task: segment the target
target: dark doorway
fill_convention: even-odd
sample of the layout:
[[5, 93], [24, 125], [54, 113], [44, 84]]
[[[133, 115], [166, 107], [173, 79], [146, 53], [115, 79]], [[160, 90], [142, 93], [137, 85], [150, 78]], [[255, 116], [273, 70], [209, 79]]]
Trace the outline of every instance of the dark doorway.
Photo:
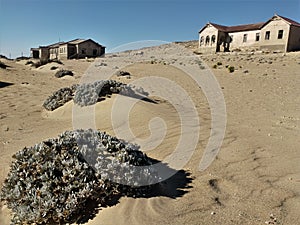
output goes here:
[[93, 56], [97, 56], [97, 49], [93, 49]]

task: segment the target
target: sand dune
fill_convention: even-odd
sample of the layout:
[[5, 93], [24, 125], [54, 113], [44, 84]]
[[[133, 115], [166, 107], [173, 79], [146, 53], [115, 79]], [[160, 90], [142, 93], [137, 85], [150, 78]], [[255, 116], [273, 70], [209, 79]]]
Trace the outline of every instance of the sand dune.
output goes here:
[[[55, 90], [75, 83], [84, 82], [88, 72], [98, 71], [92, 79], [96, 79], [107, 73], [121, 69], [131, 73], [131, 79], [114, 75], [111, 78], [127, 83], [152, 76], [157, 76], [171, 79], [182, 87], [193, 101], [200, 120], [200, 131], [196, 149], [187, 164], [172, 177], [162, 183], [156, 192], [142, 198], [121, 198], [109, 207], [91, 212], [90, 219], [86, 224], [207, 224], [262, 224], [276, 220], [275, 224], [298, 224], [300, 217], [298, 212], [300, 205], [300, 172], [298, 139], [300, 127], [300, 88], [299, 72], [300, 64], [300, 53], [277, 54], [249, 53], [245, 52], [237, 53], [204, 55], [198, 56], [208, 64], [220, 84], [225, 99], [227, 114], [226, 134], [216, 160], [204, 171], [199, 171], [199, 163], [210, 136], [211, 122], [211, 112], [208, 101], [203, 92], [190, 77], [171, 63], [164, 63], [192, 53], [192, 51], [163, 55], [160, 51], [168, 51], [165, 46], [143, 50], [145, 58], [148, 53], [151, 57], [145, 59], [135, 52], [121, 53], [91, 62], [84, 60], [64, 62], [64, 67], [75, 72], [75, 79], [56, 79], [52, 71], [46, 69], [42, 71], [32, 69], [28, 66], [10, 61], [4, 62], [10, 66], [7, 70], [0, 70], [0, 81], [14, 84], [0, 88], [0, 101], [1, 105], [0, 118], [0, 184], [2, 184], [8, 172], [12, 154], [25, 146], [31, 146], [43, 140], [53, 137], [80, 124], [71, 120], [75, 118], [83, 124], [92, 124], [98, 129], [120, 136], [134, 142], [153, 137], [152, 143], [158, 144], [154, 149], [146, 151], [147, 155], [158, 160], [163, 160], [174, 151], [181, 135], [181, 122], [175, 106], [155, 93], [149, 96], [152, 101], [139, 100], [125, 96], [114, 95], [99, 102], [90, 110], [95, 110], [94, 118], [89, 114], [74, 113], [74, 103], [71, 101], [50, 113], [42, 108], [43, 101]], [[127, 112], [120, 102], [132, 103], [136, 101], [129, 113], [129, 123], [132, 134], [125, 130]], [[9, 224], [8, 211], [1, 201], [0, 224]], [[151, 133], [151, 120], [156, 117], [161, 118], [157, 121], [160, 126], [163, 120], [167, 130], [162, 140], [154, 133], [163, 133], [165, 127], [156, 127], [154, 122]], [[178, 90], [171, 89], [168, 93], [175, 98], [181, 95]], [[235, 66], [235, 72], [229, 73], [226, 65]], [[142, 88], [152, 93], [148, 86]], [[185, 64], [191, 63], [187, 56]], [[213, 68], [219, 61], [222, 65]], [[102, 61], [108, 66], [100, 66]]]

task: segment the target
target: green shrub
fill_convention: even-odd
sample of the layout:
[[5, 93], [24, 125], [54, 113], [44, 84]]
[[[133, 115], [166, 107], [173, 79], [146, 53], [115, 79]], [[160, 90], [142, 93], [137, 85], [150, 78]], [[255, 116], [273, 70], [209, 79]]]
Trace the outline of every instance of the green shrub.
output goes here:
[[212, 68], [217, 69], [217, 65], [216, 64], [212, 66], [214, 67]]
[[229, 66], [228, 69], [230, 73], [233, 73], [235, 69], [234, 66]]

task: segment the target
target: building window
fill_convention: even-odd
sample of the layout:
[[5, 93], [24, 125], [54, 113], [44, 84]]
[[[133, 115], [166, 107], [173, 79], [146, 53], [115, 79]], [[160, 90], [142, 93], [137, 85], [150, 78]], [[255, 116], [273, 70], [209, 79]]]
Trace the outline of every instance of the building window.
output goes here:
[[243, 37], [243, 42], [247, 42], [247, 34], [244, 34]]
[[214, 35], [212, 35], [211, 40], [211, 44], [214, 44], [216, 39], [216, 36]]
[[279, 30], [278, 33], [278, 39], [282, 39], [283, 37], [283, 30]]
[[266, 31], [265, 36], [265, 40], [269, 40], [270, 38], [270, 31]]
[[204, 36], [201, 36], [200, 41], [200, 46], [203, 45], [204, 41]]
[[255, 41], [259, 41], [260, 37], [260, 33], [256, 33], [256, 37]]
[[209, 44], [210, 40], [210, 38], [211, 37], [207, 36], [206, 37], [205, 45]]

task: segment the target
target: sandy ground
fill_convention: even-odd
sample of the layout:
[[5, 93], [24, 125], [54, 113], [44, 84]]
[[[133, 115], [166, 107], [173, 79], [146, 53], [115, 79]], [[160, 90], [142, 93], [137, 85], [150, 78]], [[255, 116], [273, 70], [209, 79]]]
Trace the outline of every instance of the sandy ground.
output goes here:
[[[207, 64], [217, 79], [224, 95], [227, 113], [227, 123], [225, 136], [219, 153], [211, 165], [204, 171], [199, 171], [199, 163], [208, 142], [212, 121], [210, 105], [204, 93], [191, 77], [175, 66], [179, 58], [188, 68], [192, 63], [189, 57], [195, 47], [190, 42], [184, 52], [178, 44], [172, 47], [162, 47], [110, 55], [105, 58], [94, 60], [75, 60], [65, 61], [58, 67], [73, 70], [74, 77], [55, 78], [51, 68], [54, 64], [35, 69], [22, 62], [1, 60], [10, 67], [0, 70], [0, 187], [8, 173], [12, 154], [26, 146], [31, 146], [48, 138], [55, 137], [63, 131], [73, 129], [72, 115], [73, 101], [52, 112], [45, 111], [42, 107], [43, 101], [55, 90], [73, 84], [102, 78], [102, 74], [109, 74], [121, 68], [131, 73], [131, 78], [112, 76], [113, 79], [128, 83], [152, 76], [164, 77], [175, 82], [183, 88], [193, 101], [200, 120], [200, 132], [196, 147], [190, 160], [171, 178], [163, 182], [161, 190], [150, 197], [142, 198], [121, 198], [119, 202], [107, 208], [100, 208], [96, 214], [90, 214], [91, 218], [86, 224], [90, 225], [109, 224], [258, 224], [299, 224], [300, 192], [300, 152], [299, 147], [300, 113], [300, 81], [299, 77], [300, 61], [300, 53], [252, 53], [248, 52], [204, 55], [197, 56]], [[161, 142], [154, 149], [146, 151], [147, 155], [159, 160], [163, 160], [174, 151], [180, 138], [182, 126], [176, 106], [161, 97], [159, 92], [155, 96], [155, 86], [161, 84], [151, 83], [142, 87], [154, 94], [149, 97], [156, 102], [138, 101], [130, 111], [128, 119], [131, 130], [135, 138], [146, 139], [161, 131], [162, 127], [155, 127], [151, 130], [148, 125], [152, 118], [158, 117], [165, 122], [166, 132]], [[114, 104], [118, 101], [131, 102], [128, 97], [113, 96], [96, 104], [94, 124], [97, 129], [122, 136], [123, 124], [111, 123], [120, 120], [111, 117], [113, 111], [122, 112], [122, 104]], [[9, 224], [9, 213], [4, 204], [0, 202], [0, 225]], [[166, 86], [166, 92], [175, 99], [179, 99], [182, 94], [176, 89], [169, 90]], [[75, 118], [84, 122], [90, 119], [80, 114]], [[227, 66], [235, 66], [235, 72], [229, 73]], [[205, 71], [202, 67], [199, 71], [199, 77]], [[137, 139], [128, 137], [129, 142]], [[195, 135], [190, 131], [189, 136]], [[154, 137], [154, 141], [161, 137]]]

